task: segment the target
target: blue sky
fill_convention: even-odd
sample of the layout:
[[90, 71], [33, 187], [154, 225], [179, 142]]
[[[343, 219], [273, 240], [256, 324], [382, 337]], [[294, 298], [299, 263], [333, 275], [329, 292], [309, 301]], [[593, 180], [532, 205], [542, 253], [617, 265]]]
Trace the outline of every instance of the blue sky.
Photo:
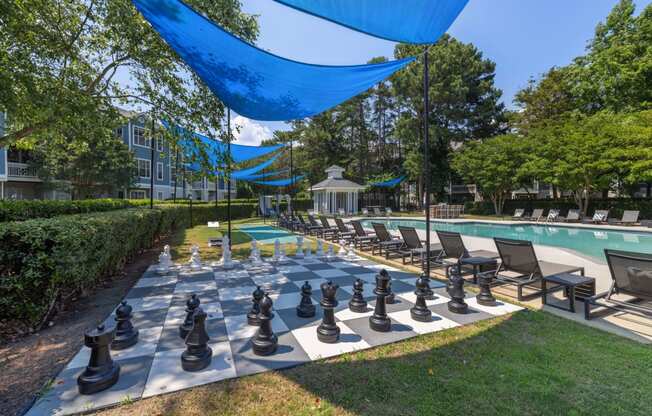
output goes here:
[[[618, 0], [470, 0], [468, 5], [450, 29], [449, 33], [463, 42], [475, 44], [486, 57], [496, 62], [496, 84], [504, 92], [503, 101], [511, 107], [514, 94], [525, 85], [530, 78], [538, 76], [553, 66], [562, 66], [583, 53], [597, 23], [603, 20]], [[394, 43], [370, 37], [294, 10], [270, 0], [241, 0], [245, 12], [259, 15], [260, 31], [258, 45], [266, 50], [285, 57], [310, 63], [341, 65], [365, 63], [374, 56], [392, 56]], [[255, 144], [276, 129], [288, 129], [284, 123], [251, 121], [240, 117], [235, 121], [241, 126], [238, 141], [244, 144]], [[652, 0], [636, 0], [639, 11]]]

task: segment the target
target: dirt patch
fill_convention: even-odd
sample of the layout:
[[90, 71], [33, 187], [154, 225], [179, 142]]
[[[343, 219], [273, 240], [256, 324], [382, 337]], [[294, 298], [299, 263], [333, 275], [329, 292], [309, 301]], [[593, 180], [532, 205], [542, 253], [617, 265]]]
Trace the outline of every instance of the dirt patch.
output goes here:
[[127, 264], [122, 273], [108, 279], [92, 293], [77, 300], [69, 309], [55, 316], [50, 326], [36, 333], [0, 345], [0, 414], [8, 416], [21, 415], [28, 409], [48, 382], [55, 377], [83, 345], [83, 334], [105, 319], [147, 268], [151, 264], [157, 261], [158, 254], [166, 242], [162, 242], [156, 246], [142, 253], [134, 262]]

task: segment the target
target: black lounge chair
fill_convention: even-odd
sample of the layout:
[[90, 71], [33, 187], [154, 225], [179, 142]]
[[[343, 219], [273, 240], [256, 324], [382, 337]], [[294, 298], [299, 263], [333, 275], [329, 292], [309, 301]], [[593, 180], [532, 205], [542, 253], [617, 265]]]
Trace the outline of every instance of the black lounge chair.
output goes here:
[[638, 218], [640, 214], [640, 211], [632, 210], [625, 210], [620, 220], [616, 219], [612, 219], [608, 220], [608, 223], [614, 225], [638, 225]]
[[[405, 260], [409, 255], [410, 259], [410, 264], [415, 264], [415, 257], [417, 257], [422, 267], [426, 260], [425, 256], [427, 251], [426, 249], [425, 242], [421, 240], [415, 228], [411, 227], [405, 227], [399, 226], [399, 231], [403, 239], [404, 243], [399, 250], [404, 265], [406, 262]], [[442, 250], [442, 245], [435, 243], [430, 243], [430, 261], [435, 260], [440, 254]]]
[[314, 216], [309, 214], [308, 216], [309, 224], [309, 234], [312, 235], [319, 235], [322, 229], [323, 229], [323, 225], [319, 224], [315, 219]]
[[[444, 266], [448, 276], [448, 270], [450, 266], [459, 265], [461, 260], [466, 259], [496, 259], [500, 257], [498, 253], [485, 250], [477, 250], [469, 252], [465, 246], [460, 233], [443, 231], [436, 230], [442, 250], [439, 255], [435, 260], [435, 264], [440, 264]], [[489, 269], [480, 265], [479, 270], [474, 270], [473, 266], [462, 265], [461, 269], [462, 275], [474, 274], [477, 272], [485, 272], [495, 270], [495, 264], [492, 264]]]
[[603, 224], [608, 223], [609, 217], [609, 210], [595, 210], [593, 216], [589, 218], [588, 217], [583, 219], [581, 223]]
[[299, 222], [297, 226], [300, 231], [305, 234], [310, 234], [310, 230], [312, 226], [306, 222], [301, 214], [297, 214], [297, 219], [298, 217]]
[[[501, 263], [495, 273], [495, 280], [503, 284], [514, 285], [517, 289], [517, 298], [519, 301], [528, 300], [542, 295], [541, 282], [544, 276], [550, 276], [563, 273], [574, 273], [579, 272], [584, 276], [584, 268], [580, 267], [542, 261], [538, 260], [531, 241], [497, 238], [493, 238], [501, 259]], [[523, 288], [527, 288], [536, 292], [524, 296], [523, 293]]]
[[331, 225], [328, 220], [325, 216], [321, 215], [320, 218], [322, 229], [318, 231], [318, 235], [322, 238], [331, 241], [333, 241], [337, 235], [337, 228]]
[[343, 239], [347, 241], [351, 241], [354, 237], [356, 235], [355, 231], [350, 230], [344, 223], [342, 219], [340, 218], [336, 218], [335, 220], [337, 228], [337, 239], [339, 240]]
[[[652, 317], [652, 305], [644, 303], [652, 301], [652, 254], [630, 252], [604, 249], [612, 280], [612, 284], [609, 290], [586, 299], [584, 304], [585, 308], [585, 319], [589, 320], [593, 317], [591, 309], [595, 307], [604, 307], [615, 311], [628, 312], [647, 317]], [[615, 295], [625, 295], [630, 299], [616, 299]]]
[[388, 260], [391, 252], [398, 253], [398, 249], [405, 243], [400, 239], [391, 235], [384, 224], [380, 223], [372, 223], [377, 239], [372, 246], [372, 255], [375, 255], [378, 250], [378, 255], [383, 255], [383, 248], [385, 251], [385, 258]]
[[365, 231], [360, 222], [361, 221], [355, 220], [357, 221], [350, 221], [353, 226], [355, 233], [353, 240], [355, 248], [358, 248], [362, 250], [371, 249], [373, 250], [373, 245], [377, 239], [376, 234]]

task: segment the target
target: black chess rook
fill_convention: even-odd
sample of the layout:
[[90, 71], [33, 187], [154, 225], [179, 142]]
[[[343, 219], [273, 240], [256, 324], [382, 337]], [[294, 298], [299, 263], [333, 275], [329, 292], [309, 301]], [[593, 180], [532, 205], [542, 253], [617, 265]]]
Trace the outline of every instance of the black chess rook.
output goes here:
[[106, 329], [104, 325], [100, 325], [96, 328], [84, 334], [84, 343], [91, 351], [89, 362], [82, 374], [77, 379], [79, 393], [87, 395], [93, 394], [108, 389], [118, 381], [120, 373], [120, 366], [112, 360], [110, 352], [110, 345], [114, 338], [116, 329], [115, 327], [110, 327]]
[[181, 361], [182, 367], [185, 371], [194, 372], [199, 371], [205, 368], [211, 363], [212, 357], [212, 350], [208, 345], [209, 337], [206, 330], [205, 323], [207, 315], [201, 308], [197, 308], [194, 313], [193, 318], [193, 326], [185, 341], [186, 349], [181, 356]]

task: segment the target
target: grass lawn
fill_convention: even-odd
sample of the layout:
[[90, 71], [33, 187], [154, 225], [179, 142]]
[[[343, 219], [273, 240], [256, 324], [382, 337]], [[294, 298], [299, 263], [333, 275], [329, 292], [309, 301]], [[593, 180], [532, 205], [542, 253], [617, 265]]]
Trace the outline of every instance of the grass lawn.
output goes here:
[[[316, 362], [285, 370], [272, 372], [221, 382], [123, 405], [101, 412], [106, 415], [287, 415], [429, 415], [433, 414], [516, 415], [652, 415], [652, 348], [539, 311], [526, 310], [515, 314]], [[176, 255], [187, 259], [189, 246], [195, 242], [205, 247], [206, 238], [214, 233], [200, 226], [185, 232]], [[248, 237], [237, 230], [233, 235], [236, 249], [241, 255], [248, 251]]]

